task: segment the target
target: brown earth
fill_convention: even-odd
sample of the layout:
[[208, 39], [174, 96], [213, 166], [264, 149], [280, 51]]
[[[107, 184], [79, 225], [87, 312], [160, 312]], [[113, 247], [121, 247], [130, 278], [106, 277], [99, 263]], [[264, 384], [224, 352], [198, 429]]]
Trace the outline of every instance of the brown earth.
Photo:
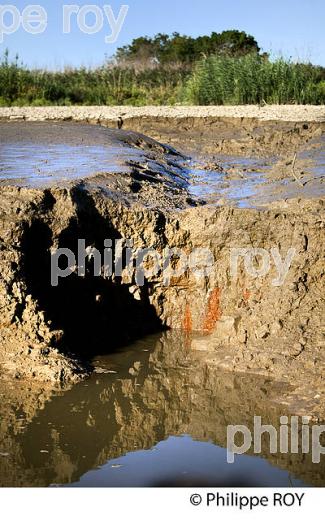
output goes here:
[[[85, 375], [85, 359], [136, 337], [166, 327], [183, 330], [189, 348], [206, 352], [216, 366], [227, 370], [262, 374], [292, 385], [292, 390], [282, 401], [298, 414], [306, 413], [316, 419], [325, 418], [325, 393], [324, 270], [324, 169], [314, 158], [322, 152], [324, 123], [305, 121], [266, 122], [256, 119], [181, 118], [176, 120], [132, 117], [125, 122], [126, 133], [117, 133], [114, 139], [122, 140], [127, 149], [142, 153], [135, 160], [118, 160], [121, 173], [92, 171], [80, 178], [63, 180], [56, 174], [48, 181], [37, 178], [36, 185], [29, 182], [35, 175], [23, 178], [20, 174], [10, 181], [3, 176], [0, 189], [1, 211], [0, 222], [1, 272], [0, 276], [1, 342], [0, 361], [4, 370], [19, 378], [33, 378], [44, 381], [74, 381]], [[209, 248], [215, 259], [211, 274], [198, 280], [191, 271], [173, 279], [167, 288], [159, 275], [150, 277], [143, 287], [138, 287], [133, 277], [95, 279], [89, 274], [83, 279], [74, 274], [62, 281], [57, 288], [51, 286], [49, 276], [51, 249], [58, 246], [76, 250], [78, 237], [102, 251], [105, 238], [133, 239], [135, 247], [153, 247], [161, 254], [166, 246], [180, 248], [188, 254], [196, 247]], [[207, 200], [193, 196], [186, 174], [186, 158], [129, 130], [141, 131], [192, 156], [210, 172], [223, 167], [223, 154], [266, 160], [268, 166], [256, 191], [244, 200], [227, 197], [238, 174], [240, 190], [250, 182], [252, 171], [235, 167], [223, 169], [225, 187], [216, 186], [217, 194]], [[230, 273], [229, 255], [231, 248], [278, 248], [284, 257], [290, 248], [295, 248], [296, 253], [284, 284], [278, 287], [271, 283], [275, 276], [274, 266], [263, 278], [251, 278], [241, 263], [236, 279]], [[7, 146], [10, 132], [26, 141], [25, 129], [29, 128], [31, 142], [52, 143], [53, 131], [37, 124], [11, 122], [0, 125], [2, 151]], [[55, 129], [65, 143], [64, 132], [83, 137], [83, 147], [104, 139], [103, 129], [68, 123]], [[108, 131], [107, 142], [112, 146], [112, 132]], [[103, 127], [112, 121], [100, 120]]]

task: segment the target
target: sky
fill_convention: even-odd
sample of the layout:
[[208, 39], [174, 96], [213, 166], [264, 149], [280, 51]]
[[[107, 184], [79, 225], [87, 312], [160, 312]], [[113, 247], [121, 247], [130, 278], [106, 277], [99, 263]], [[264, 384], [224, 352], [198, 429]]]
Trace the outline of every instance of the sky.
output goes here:
[[[16, 25], [10, 29], [14, 19], [6, 10], [7, 3], [0, 4], [0, 43], [0, 56], [7, 47], [12, 57], [17, 53], [22, 61], [28, 66], [52, 69], [59, 69], [68, 66], [95, 66], [103, 62], [106, 56], [112, 56], [117, 48], [131, 42], [133, 38], [146, 35], [151, 36], [159, 32], [170, 34], [175, 31], [194, 37], [230, 29], [245, 31], [254, 36], [264, 51], [269, 52], [274, 56], [282, 55], [293, 60], [308, 61], [325, 66], [325, 0], [118, 0], [31, 0], [41, 6], [48, 15], [41, 34], [30, 34], [26, 10], [24, 19], [16, 18]], [[112, 31], [103, 6], [110, 6], [116, 20], [123, 4], [129, 7], [116, 41], [105, 43], [105, 37], [111, 35]], [[72, 14], [70, 20], [70, 32], [63, 34], [63, 5], [76, 4], [79, 16]], [[79, 11], [85, 5], [95, 5], [97, 15], [89, 13], [85, 19], [86, 25], [93, 29], [93, 34], [86, 34], [82, 29], [84, 11]], [[23, 0], [10, 0], [9, 4], [16, 8], [16, 15], [21, 15], [30, 2]]]

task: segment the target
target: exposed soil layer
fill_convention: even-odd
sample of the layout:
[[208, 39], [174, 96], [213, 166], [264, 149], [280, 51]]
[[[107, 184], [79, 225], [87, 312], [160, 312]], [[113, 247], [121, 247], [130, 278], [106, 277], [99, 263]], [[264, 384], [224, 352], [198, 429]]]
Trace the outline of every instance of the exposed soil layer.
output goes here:
[[[324, 304], [324, 214], [323, 123], [299, 122], [263, 122], [259, 120], [186, 118], [157, 120], [141, 118], [126, 120], [123, 132], [71, 123], [57, 124], [12, 122], [0, 124], [0, 148], [2, 154], [16, 142], [24, 144], [20, 162], [28, 165], [27, 172], [20, 166], [9, 168], [8, 155], [1, 156], [0, 220], [1, 268], [0, 280], [1, 336], [0, 361], [4, 370], [17, 377], [30, 377], [45, 381], [73, 381], [85, 375], [86, 362], [94, 356], [144, 334], [168, 327], [181, 330], [189, 349], [206, 352], [215, 365], [228, 370], [262, 374], [292, 385], [291, 392], [282, 399], [296, 413], [305, 413], [319, 419], [325, 417], [325, 333], [323, 328]], [[54, 287], [50, 283], [51, 250], [56, 247], [69, 248], [76, 254], [78, 237], [103, 253], [104, 239], [132, 239], [135, 247], [154, 247], [161, 255], [166, 248], [176, 247], [188, 254], [195, 248], [209, 248], [214, 258], [211, 273], [200, 278], [190, 271], [172, 278], [166, 287], [160, 273], [150, 276], [140, 288], [133, 272], [123, 273], [123, 277], [93, 278], [90, 266], [84, 279], [73, 273]], [[230, 254], [232, 248], [278, 248], [283, 260], [291, 247], [296, 251], [283, 285], [273, 284], [277, 274], [274, 262], [265, 277], [252, 277], [240, 262], [236, 278], [230, 271]], [[35, 170], [39, 158], [29, 156], [35, 144], [44, 148], [62, 144], [79, 148], [88, 161], [90, 153], [96, 167], [63, 175], [64, 167]], [[156, 137], [178, 149], [181, 153], [151, 140]], [[257, 174], [259, 180], [249, 192], [245, 191]], [[106, 148], [110, 167], [102, 167]], [[100, 157], [86, 147], [101, 147]], [[130, 130], [147, 132], [148, 138]], [[17, 153], [12, 155], [14, 165], [18, 164]], [[192, 156], [192, 163], [183, 154]], [[104, 126], [112, 123], [101, 121]]]

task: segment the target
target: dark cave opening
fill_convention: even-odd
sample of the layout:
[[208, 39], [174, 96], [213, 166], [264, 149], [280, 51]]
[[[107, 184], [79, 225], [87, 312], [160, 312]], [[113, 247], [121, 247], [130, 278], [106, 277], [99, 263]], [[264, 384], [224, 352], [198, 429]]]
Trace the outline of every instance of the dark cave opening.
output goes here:
[[[92, 265], [89, 265], [85, 277], [80, 277], [76, 272], [67, 277], [59, 280], [58, 286], [51, 286], [51, 247], [53, 243], [52, 231], [44, 220], [34, 220], [25, 231], [22, 246], [24, 257], [22, 274], [26, 282], [28, 291], [39, 304], [39, 308], [45, 312], [45, 317], [52, 322], [51, 328], [65, 332], [59, 349], [89, 360], [95, 355], [107, 353], [145, 335], [163, 330], [162, 324], [157, 316], [154, 307], [149, 303], [148, 286], [141, 287], [141, 299], [137, 300], [130, 292], [130, 284], [122, 284], [121, 280], [94, 276]], [[59, 235], [59, 247], [68, 248], [77, 256], [78, 239], [83, 239], [102, 253], [105, 239], [115, 240], [121, 238], [120, 234], [113, 228], [108, 219], [102, 217], [97, 210], [90, 195], [84, 190], [77, 188], [73, 195], [77, 211], [76, 217], [70, 221], [69, 226]]]

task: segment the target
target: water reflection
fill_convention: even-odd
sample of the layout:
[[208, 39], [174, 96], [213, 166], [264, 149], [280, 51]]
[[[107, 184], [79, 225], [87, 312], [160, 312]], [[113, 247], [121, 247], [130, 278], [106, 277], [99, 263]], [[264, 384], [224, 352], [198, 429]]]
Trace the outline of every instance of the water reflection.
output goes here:
[[235, 465], [226, 464], [226, 428], [228, 424], [244, 424], [252, 429], [253, 415], [261, 415], [264, 423], [279, 426], [279, 416], [288, 414], [274, 399], [287, 388], [264, 378], [223, 373], [216, 369], [206, 353], [190, 351], [188, 339], [176, 333], [166, 333], [139, 341], [126, 350], [94, 360], [95, 371], [91, 378], [65, 391], [55, 392], [50, 389], [32, 387], [20, 382], [14, 383], [1, 381], [0, 482], [1, 486], [43, 486], [69, 484], [89, 486], [140, 485], [304, 485], [325, 485], [325, 464], [313, 464], [309, 455], [270, 454], [267, 437], [263, 438], [261, 458], [250, 454], [237, 457]]

